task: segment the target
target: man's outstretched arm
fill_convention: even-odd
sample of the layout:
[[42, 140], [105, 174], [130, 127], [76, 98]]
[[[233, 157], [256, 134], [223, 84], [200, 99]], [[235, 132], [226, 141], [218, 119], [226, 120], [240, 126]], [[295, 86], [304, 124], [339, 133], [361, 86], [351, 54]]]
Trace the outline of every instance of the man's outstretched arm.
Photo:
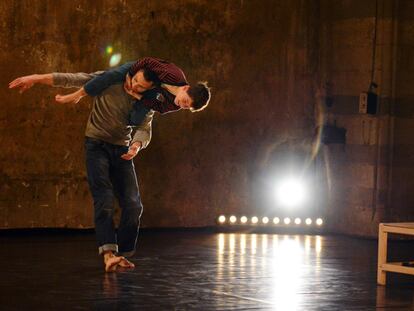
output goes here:
[[[133, 63], [134, 62], [130, 62], [110, 70], [103, 72], [100, 74], [93, 77], [92, 79], [88, 79], [82, 87], [78, 91], [65, 95], [56, 97], [56, 101], [63, 103], [76, 103], [80, 101], [84, 96], [88, 95], [92, 97], [100, 95], [105, 89], [114, 84], [124, 83], [128, 72]], [[135, 97], [135, 94], [130, 94]]]
[[135, 62], [129, 62], [120, 66], [106, 71], [87, 82], [84, 86], [84, 90], [88, 96], [96, 96], [101, 94], [105, 89], [114, 84], [123, 83], [129, 70], [134, 63]]
[[11, 82], [9, 84], [9, 88], [17, 88], [19, 89], [19, 93], [22, 93], [27, 90], [31, 88], [33, 85], [38, 84], [50, 85], [51, 87], [53, 84], [53, 77], [51, 73], [47, 74], [35, 74], [21, 77], [17, 78]]
[[[56, 73], [40, 74], [36, 74], [20, 77], [16, 79], [9, 83], [9, 88], [18, 88], [20, 93], [22, 93], [30, 88], [36, 84], [40, 84], [52, 86], [57, 87], [72, 88], [73, 87], [80, 88], [88, 81], [92, 79], [103, 72], [90, 73], [92, 74], [84, 73]], [[65, 98], [69, 95], [61, 95], [57, 94], [55, 98], [58, 102], [64, 103], [69, 101], [63, 101], [62, 98]], [[77, 101], [70, 101], [71, 102], [76, 102], [80, 100], [83, 96], [81, 91], [76, 97], [78, 98]], [[71, 95], [80, 91], [70, 94]]]

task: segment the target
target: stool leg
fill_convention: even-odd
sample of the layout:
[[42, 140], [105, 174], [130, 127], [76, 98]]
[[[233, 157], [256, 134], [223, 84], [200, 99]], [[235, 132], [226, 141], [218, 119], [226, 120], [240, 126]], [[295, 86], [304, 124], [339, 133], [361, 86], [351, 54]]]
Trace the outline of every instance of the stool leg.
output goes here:
[[380, 285], [385, 285], [386, 283], [386, 273], [382, 268], [384, 263], [385, 264], [387, 260], [387, 243], [388, 233], [384, 231], [384, 225], [380, 223], [379, 227], [378, 246], [378, 262], [377, 279], [377, 283]]

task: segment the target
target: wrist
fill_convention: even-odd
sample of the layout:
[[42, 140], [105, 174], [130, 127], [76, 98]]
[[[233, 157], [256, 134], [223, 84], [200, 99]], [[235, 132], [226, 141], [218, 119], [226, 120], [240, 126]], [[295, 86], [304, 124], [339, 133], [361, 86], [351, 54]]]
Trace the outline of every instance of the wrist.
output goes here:
[[130, 148], [137, 149], [138, 152], [141, 148], [142, 146], [142, 143], [139, 141], [132, 143], [130, 147]]
[[81, 88], [78, 90], [78, 94], [82, 97], [86, 96], [87, 94], [83, 86], [82, 88]]
[[33, 77], [33, 81], [34, 83], [38, 83], [42, 84], [51, 85], [53, 81], [52, 81], [53, 79], [51, 74], [34, 74]]

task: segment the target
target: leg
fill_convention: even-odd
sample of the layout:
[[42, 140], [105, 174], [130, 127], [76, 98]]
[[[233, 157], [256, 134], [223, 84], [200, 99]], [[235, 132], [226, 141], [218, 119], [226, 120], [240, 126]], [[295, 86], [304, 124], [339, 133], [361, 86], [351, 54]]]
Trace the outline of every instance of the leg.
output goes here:
[[[119, 162], [112, 172], [114, 186], [118, 195], [120, 208], [121, 208], [121, 218], [118, 230], [119, 253], [123, 256], [131, 256], [134, 254], [137, 240], [141, 214], [143, 209], [140, 197], [134, 165], [132, 160], [128, 161], [119, 158]], [[120, 154], [125, 153], [124, 149]]]
[[379, 227], [378, 246], [378, 258], [377, 279], [377, 283], [381, 285], [385, 285], [386, 283], [386, 272], [382, 270], [382, 265], [386, 263], [387, 257], [387, 243], [388, 233], [384, 231], [384, 225], [380, 223]]
[[114, 197], [112, 185], [109, 174], [110, 166], [110, 157], [106, 150], [103, 142], [87, 139], [85, 144], [86, 148], [86, 161], [88, 180], [90, 188], [94, 201], [95, 227], [98, 245], [100, 254], [109, 251], [116, 252], [118, 249], [113, 222], [114, 204]]

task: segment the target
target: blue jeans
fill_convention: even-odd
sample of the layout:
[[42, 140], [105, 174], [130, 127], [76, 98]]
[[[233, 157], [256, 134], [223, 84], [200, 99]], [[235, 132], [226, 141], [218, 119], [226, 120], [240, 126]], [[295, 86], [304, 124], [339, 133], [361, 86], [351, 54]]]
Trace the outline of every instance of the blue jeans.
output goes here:
[[[94, 215], [96, 235], [100, 254], [106, 251], [112, 251], [124, 256], [130, 256], [134, 255], [138, 235], [140, 220], [143, 208], [140, 196], [134, 165], [132, 160], [122, 160], [121, 155], [128, 151], [128, 147], [115, 145], [96, 139], [86, 137], [85, 143], [86, 155], [86, 162], [88, 181], [94, 204]], [[115, 199], [118, 199], [119, 205], [121, 209], [121, 219], [116, 233], [113, 220]]]

